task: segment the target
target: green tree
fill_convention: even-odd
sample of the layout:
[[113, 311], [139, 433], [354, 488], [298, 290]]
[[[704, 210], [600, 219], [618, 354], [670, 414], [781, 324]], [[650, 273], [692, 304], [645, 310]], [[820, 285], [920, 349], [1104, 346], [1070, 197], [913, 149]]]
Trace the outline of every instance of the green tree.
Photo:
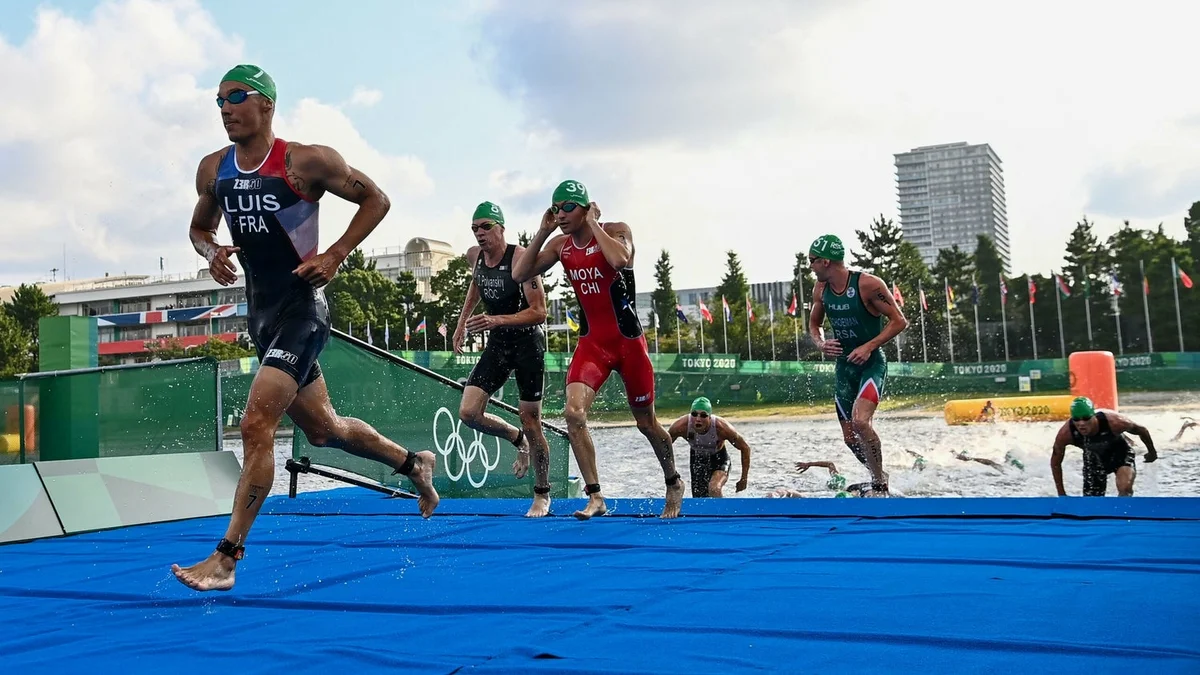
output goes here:
[[39, 344], [39, 319], [58, 315], [58, 306], [38, 286], [31, 284], [21, 284], [8, 302], [3, 305], [3, 312], [15, 321], [28, 340], [26, 348], [29, 353], [28, 366], [35, 371], [38, 362]]
[[926, 293], [931, 305], [940, 307], [939, 331], [941, 347], [940, 352], [941, 359], [949, 360], [950, 354], [949, 344], [946, 340], [945, 330], [946, 284], [953, 291], [954, 299], [950, 311], [953, 334], [953, 353], [956, 361], [969, 360], [977, 356], [971, 289], [971, 276], [974, 272], [973, 256], [956, 246], [939, 250], [932, 272], [938, 290]]
[[21, 327], [18, 322], [5, 312], [0, 312], [0, 378], [7, 378], [22, 373], [31, 372], [33, 363], [29, 347], [30, 337]]
[[1190, 256], [1193, 261], [1200, 261], [1200, 200], [1191, 205], [1184, 220], [1184, 224], [1187, 235], [1186, 243]]
[[652, 325], [651, 328], [658, 331], [661, 338], [669, 333], [674, 333], [677, 320], [675, 313], [676, 295], [672, 281], [673, 268], [668, 251], [663, 249], [655, 265], [655, 278], [658, 286], [652, 293], [652, 307], [660, 325]]
[[173, 337], [162, 341], [146, 342], [145, 347], [155, 360], [164, 361], [186, 358], [205, 357], [210, 357], [220, 361], [233, 360], [257, 355], [255, 351], [247, 338], [236, 342], [227, 342], [213, 335], [205, 343], [189, 348], [184, 346], [180, 339]]
[[[1111, 252], [1105, 244], [1098, 239], [1093, 230], [1094, 226], [1085, 216], [1076, 224], [1066, 244], [1062, 273], [1071, 290], [1071, 297], [1062, 299], [1063, 318], [1067, 333], [1066, 337], [1069, 350], [1097, 348], [1117, 352], [1115, 325], [1111, 317], [1111, 295], [1107, 281], [1112, 264]], [[1088, 336], [1088, 316], [1090, 310], [1092, 334]]]
[[462, 255], [451, 260], [446, 267], [431, 278], [431, 291], [437, 298], [425, 308], [430, 329], [436, 332], [439, 325], [446, 324], [448, 334], [452, 334], [458, 320], [473, 274], [466, 255]]
[[[811, 299], [813, 294], [816, 281], [809, 264], [807, 251], [801, 251], [796, 253], [795, 261], [793, 266], [790, 291], [797, 298], [797, 308], [794, 319], [800, 324], [793, 328], [792, 340], [789, 347], [791, 355], [798, 360], [808, 360], [819, 359], [820, 355], [807, 332], [807, 317], [812, 305]], [[799, 334], [799, 355], [795, 354], [795, 332], [798, 328]], [[714, 312], [724, 312], [719, 305], [713, 308]]]
[[979, 234], [973, 256], [974, 280], [977, 290], [972, 289], [971, 294], [977, 293], [983, 360], [1004, 360], [1003, 330], [999, 286], [999, 280], [1004, 268], [1003, 261], [991, 237]]
[[[746, 302], [749, 292], [749, 285], [737, 254], [731, 250], [727, 252], [726, 272], [712, 300], [716, 313], [713, 328], [710, 334], [720, 335], [723, 349], [726, 330], [730, 348], [746, 358], [750, 356], [746, 341], [747, 330], [746, 325], [747, 314], [746, 309]], [[731, 309], [732, 319], [726, 327], [724, 310], [720, 304], [722, 297], [727, 301]], [[761, 347], [756, 347], [757, 351], [753, 355], [758, 360], [762, 355]], [[756, 315], [763, 315], [761, 308], [757, 308]]]
[[856, 235], [863, 253], [852, 252], [852, 266], [877, 276], [890, 285], [895, 279], [898, 273], [899, 248], [902, 242], [902, 231], [891, 219], [887, 219], [881, 214], [874, 219], [867, 231], [856, 230]]
[[[904, 300], [903, 310], [911, 325], [898, 339], [903, 361], [920, 361], [926, 359], [926, 352], [922, 340], [922, 318], [926, 313], [920, 308], [920, 297], [922, 292], [928, 296], [939, 287], [916, 246], [910, 242], [904, 240], [897, 249], [896, 276], [896, 283]], [[925, 344], [937, 344], [936, 336], [941, 334], [937, 328], [936, 317], [924, 316]]]

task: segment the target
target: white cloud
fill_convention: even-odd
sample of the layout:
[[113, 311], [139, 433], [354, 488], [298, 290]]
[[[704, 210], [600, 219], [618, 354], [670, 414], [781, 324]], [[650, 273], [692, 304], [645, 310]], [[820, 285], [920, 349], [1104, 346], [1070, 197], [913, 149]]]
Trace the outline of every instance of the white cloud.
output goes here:
[[353, 106], [370, 107], [378, 104], [382, 100], [383, 96], [382, 91], [375, 89], [371, 89], [359, 86], [353, 90], [349, 104]]
[[[1104, 237], [1126, 217], [1145, 227], [1164, 219], [1173, 234], [1192, 200], [1200, 199], [1200, 179], [1193, 169], [1200, 145], [1195, 113], [1200, 107], [1200, 90], [1187, 86], [1198, 6], [1175, 2], [1140, 2], [1135, 7], [1084, 2], [978, 4], [941, 0], [900, 3], [877, 0], [821, 6], [822, 11], [775, 12], [768, 27], [756, 15], [731, 15], [725, 4], [689, 3], [689, 12], [653, 42], [629, 15], [660, 25], [655, 9], [609, 2], [568, 20], [556, 20], [551, 45], [531, 39], [541, 25], [528, 7], [493, 6], [511, 35], [499, 60], [509, 71], [493, 76], [498, 86], [523, 106], [530, 129], [543, 139], [561, 133], [555, 160], [562, 166], [629, 172], [619, 191], [592, 193], [609, 217], [628, 220], [639, 244], [638, 277], [649, 285], [658, 247], [672, 251], [678, 286], [714, 284], [722, 274], [725, 249], [739, 250], [752, 281], [787, 278], [796, 253], [822, 232], [832, 231], [856, 245], [853, 233], [880, 213], [898, 219], [892, 155], [922, 145], [960, 141], [990, 143], [1002, 158], [1015, 269], [1044, 272], [1059, 265], [1067, 234], [1085, 211]], [[673, 75], [672, 81], [646, 81], [645, 72]], [[561, 169], [584, 181], [598, 182], [573, 168]], [[587, 49], [554, 50], [554, 44], [578, 44]], [[579, 86], [573, 97], [562, 90], [569, 83]], [[597, 62], [597, 52], [622, 55]], [[569, 77], [581, 68], [588, 79]], [[555, 59], [535, 58], [553, 50]]]
[[[0, 284], [48, 278], [52, 267], [61, 268], [65, 243], [71, 278], [117, 273], [157, 273], [159, 256], [166, 258], [169, 272], [195, 271], [198, 259], [187, 240], [187, 230], [195, 200], [195, 173], [199, 158], [227, 143], [216, 106], [212, 76], [244, 58], [242, 40], [220, 25], [195, 2], [131, 0], [101, 4], [87, 17], [77, 20], [53, 9], [39, 9], [33, 33], [19, 45], [0, 40], [0, 77], [9, 92], [21, 92], [0, 110]], [[278, 134], [304, 142], [329, 144], [383, 185], [395, 202], [432, 193], [433, 185], [420, 159], [384, 154], [372, 147], [339, 109], [310, 99], [281, 106], [277, 116]], [[349, 206], [332, 197], [324, 199], [321, 243], [326, 246], [343, 232], [351, 212]], [[361, 89], [352, 99], [363, 105], [379, 100], [379, 93]], [[384, 235], [399, 228], [394, 214], [379, 228]], [[229, 233], [222, 228], [220, 238], [227, 242]]]

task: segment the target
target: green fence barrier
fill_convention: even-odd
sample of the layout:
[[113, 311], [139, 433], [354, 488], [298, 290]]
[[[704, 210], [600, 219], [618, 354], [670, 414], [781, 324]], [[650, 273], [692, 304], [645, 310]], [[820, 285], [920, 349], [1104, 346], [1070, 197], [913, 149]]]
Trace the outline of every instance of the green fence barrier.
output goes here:
[[[333, 404], [339, 414], [359, 418], [374, 426], [384, 436], [411, 450], [432, 450], [439, 458], [435, 486], [444, 497], [531, 497], [534, 477], [532, 467], [524, 479], [517, 480], [510, 471], [517, 452], [511, 442], [473, 431], [459, 422], [458, 413], [463, 386], [458, 382], [336, 331], [319, 360]], [[293, 436], [293, 457], [309, 457], [313, 463], [348, 470], [387, 485], [398, 486], [402, 477], [393, 475], [389, 467], [331, 448], [315, 448], [299, 430]], [[544, 424], [551, 457], [550, 474], [554, 497], [568, 497], [569, 444], [563, 430]], [[491, 399], [487, 411], [519, 427], [519, 418], [514, 407]], [[516, 398], [515, 384], [506, 384], [506, 396]]]
[[4, 384], [0, 399], [9, 402], [14, 384], [17, 392], [15, 405], [4, 405], [4, 428], [18, 430], [20, 463], [40, 461], [215, 451], [221, 448], [218, 362], [208, 357], [159, 362], [26, 374]]
[[[702, 394], [726, 404], [788, 404], [827, 403], [833, 399], [834, 361], [762, 361], [740, 360], [736, 354], [650, 354], [656, 370], [656, 400], [660, 407], [686, 407], [695, 396]], [[1040, 392], [1064, 392], [1070, 389], [1068, 359], [1056, 358], [1005, 362], [957, 363], [889, 362], [887, 392], [892, 395], [969, 394], [992, 392], [996, 395], [1016, 395]], [[1131, 391], [1170, 391], [1200, 388], [1200, 353], [1163, 353], [1116, 356], [1119, 388]], [[406, 351], [392, 353], [461, 384], [465, 382], [481, 354], [467, 353]], [[547, 352], [543, 410], [549, 416], [562, 415], [565, 401], [565, 379], [572, 355], [560, 352]], [[613, 374], [599, 391], [593, 411], [619, 411], [628, 408], [620, 376]], [[236, 381], [227, 386], [226, 410], [241, 409], [250, 383], [247, 377], [243, 388]], [[497, 394], [496, 399], [514, 406], [517, 402], [515, 383], [511, 380]], [[1020, 378], [1030, 378], [1031, 392], [1020, 392]]]

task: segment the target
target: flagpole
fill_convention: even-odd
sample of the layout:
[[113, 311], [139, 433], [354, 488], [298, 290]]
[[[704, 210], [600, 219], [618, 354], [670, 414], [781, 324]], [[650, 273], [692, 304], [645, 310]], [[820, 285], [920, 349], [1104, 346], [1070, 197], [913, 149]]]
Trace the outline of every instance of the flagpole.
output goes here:
[[1148, 353], [1154, 353], [1153, 343], [1148, 310], [1148, 285], [1146, 281], [1143, 261], [1139, 259], [1139, 268], [1141, 272], [1142, 280], [1143, 300], [1148, 342]]
[[751, 307], [749, 297], [746, 298], [747, 308], [746, 315], [747, 333], [748, 360], [752, 360], [751, 332], [750, 321], [750, 317]]
[[701, 354], [705, 353], [704, 340], [704, 331], [703, 329], [704, 317], [701, 315], [698, 320], [699, 328], [700, 340], [700, 344]]
[[948, 284], [948, 278], [944, 277], [945, 289], [944, 295], [946, 300], [946, 316], [948, 332], [949, 355], [951, 363], [955, 363], [954, 354], [953, 339], [950, 309], [951, 305], [950, 288]]
[[425, 329], [423, 330], [424, 342], [424, 350], [428, 352], [428, 330], [427, 317], [423, 317], [423, 324], [425, 324]]
[[980, 334], [978, 310], [979, 292], [977, 282], [973, 275], [972, 284], [974, 317], [976, 333], [977, 353], [977, 362], [982, 362], [981, 339]]
[[776, 361], [776, 354], [775, 337], [773, 323], [773, 296], [769, 296], [769, 316], [772, 351], [772, 361]]
[[681, 352], [681, 341], [680, 324], [680, 320], [678, 315], [676, 319], [677, 329], [677, 354]]
[[655, 353], [657, 354], [660, 352], [659, 347], [659, 334], [661, 327], [661, 320], [657, 315], [655, 311], [651, 311], [654, 317], [655, 329]]
[[1091, 320], [1090, 311], [1090, 281], [1087, 274], [1086, 266], [1082, 267], [1083, 275], [1084, 294], [1085, 306], [1085, 314], [1087, 325], [1089, 350], [1094, 347], [1093, 341]]
[[928, 359], [926, 335], [924, 299], [922, 284], [919, 278], [918, 281], [918, 295], [920, 314], [922, 341], [923, 361], [927, 363]]
[[[798, 299], [798, 312], [800, 319], [800, 323], [804, 323], [806, 326], [806, 337], [807, 335], [808, 327], [805, 321], [804, 308], [804, 302], [802, 299]], [[799, 298], [804, 298], [805, 294], [803, 284], [803, 273], [801, 272], [797, 277], [799, 293]], [[797, 328], [797, 360], [800, 361], [800, 354], [798, 342], [798, 326]]]
[[1179, 271], [1174, 257], [1172, 258], [1173, 284], [1173, 288], [1175, 303], [1180, 352], [1185, 352], [1181, 318], [1178, 289], [1179, 277]]
[[1036, 323], [1034, 313], [1034, 309], [1036, 289], [1031, 275], [1027, 274], [1028, 289], [1030, 297], [1029, 303], [1031, 324], [1031, 333], [1033, 354], [1033, 358], [1037, 360]]
[[1062, 283], [1061, 277], [1055, 273], [1055, 293], [1058, 316], [1058, 322], [1060, 334], [1060, 350], [1062, 358], [1066, 358], [1065, 341], [1065, 335], [1063, 325], [1061, 310], [1061, 299], [1062, 293], [1060, 284]]
[[798, 324], [797, 320], [795, 316], [793, 316], [793, 322], [795, 338], [796, 360], [799, 361], [800, 359], [800, 352], [798, 334]]
[[1008, 334], [1007, 333], [1006, 310], [1006, 303], [1007, 287], [1003, 277], [1003, 273], [999, 273], [999, 278], [1001, 286], [1002, 316], [1002, 324], [1005, 355], [1005, 360], [1007, 363], [1010, 359]]
[[1119, 295], [1114, 292], [1112, 299], [1112, 306], [1114, 310], [1114, 316], [1116, 323], [1116, 329], [1118, 341], [1119, 355], [1123, 355], [1123, 341], [1121, 328], [1119, 302]]
[[727, 327], [728, 319], [730, 312], [724, 296], [722, 296], [722, 321], [724, 341], [724, 353], [729, 353]]

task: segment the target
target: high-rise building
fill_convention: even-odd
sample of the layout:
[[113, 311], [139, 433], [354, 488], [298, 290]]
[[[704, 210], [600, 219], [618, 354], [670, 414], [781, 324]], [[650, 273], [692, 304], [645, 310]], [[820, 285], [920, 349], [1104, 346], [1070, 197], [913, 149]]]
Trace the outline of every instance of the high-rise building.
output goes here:
[[936, 260], [939, 250], [957, 245], [965, 252], [974, 253], [979, 234], [988, 235], [993, 241], [1002, 260], [1005, 273], [1009, 273], [1011, 257], [1003, 175], [1000, 158], [988, 144], [971, 145], [961, 142], [921, 147], [895, 155], [897, 192], [903, 238], [918, 247], [926, 264], [932, 265]]

